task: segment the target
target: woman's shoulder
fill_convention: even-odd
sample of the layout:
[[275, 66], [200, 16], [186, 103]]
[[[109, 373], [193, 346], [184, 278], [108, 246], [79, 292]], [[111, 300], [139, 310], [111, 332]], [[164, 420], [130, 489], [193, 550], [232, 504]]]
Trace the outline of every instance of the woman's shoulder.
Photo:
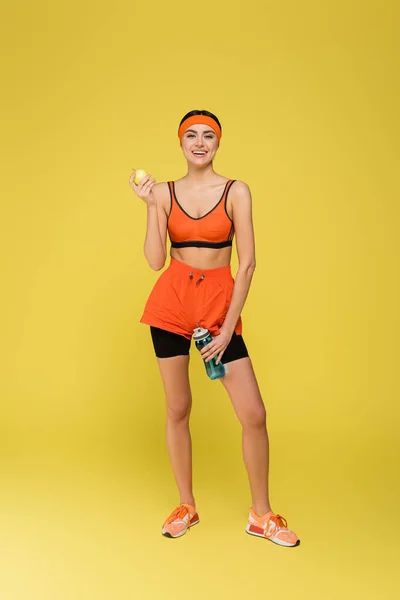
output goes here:
[[164, 189], [168, 190], [168, 182], [159, 182], [154, 185], [153, 190], [156, 189], [160, 190], [164, 190]]
[[242, 217], [251, 211], [252, 199], [250, 189], [247, 183], [241, 180], [236, 180], [231, 186], [229, 193], [228, 204], [227, 208], [229, 215], [232, 219], [242, 215]]
[[158, 206], [163, 208], [168, 215], [170, 204], [170, 194], [168, 182], [158, 182], [153, 186], [152, 190], [157, 202]]
[[249, 190], [249, 187], [247, 183], [241, 180], [236, 179], [232, 177], [233, 178], [224, 177], [222, 181], [226, 183], [231, 182], [233, 182], [231, 186], [233, 191], [233, 189], [238, 190]]
[[251, 194], [249, 186], [247, 183], [241, 180], [234, 180], [234, 182], [231, 186], [230, 192], [229, 193], [231, 197], [236, 198], [240, 201], [242, 199], [246, 199], [251, 201]]
[[153, 187], [153, 192], [156, 196], [157, 197], [161, 199], [168, 196], [169, 194], [169, 186], [168, 182], [157, 182]]

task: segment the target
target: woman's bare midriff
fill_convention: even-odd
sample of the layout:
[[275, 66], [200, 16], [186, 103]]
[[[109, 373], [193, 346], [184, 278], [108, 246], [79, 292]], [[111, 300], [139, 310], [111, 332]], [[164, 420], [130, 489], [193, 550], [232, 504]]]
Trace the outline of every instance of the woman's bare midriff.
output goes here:
[[229, 265], [231, 259], [232, 247], [220, 248], [221, 249], [205, 248], [187, 247], [185, 248], [171, 248], [171, 257], [197, 269], [203, 269], [205, 270], [222, 267]]

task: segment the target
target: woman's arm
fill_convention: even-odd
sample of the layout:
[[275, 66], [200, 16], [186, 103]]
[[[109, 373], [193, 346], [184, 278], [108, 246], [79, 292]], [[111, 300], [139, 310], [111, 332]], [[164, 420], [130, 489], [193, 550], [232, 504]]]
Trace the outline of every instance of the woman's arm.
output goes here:
[[160, 183], [155, 185], [152, 189], [155, 198], [155, 202], [147, 202], [147, 224], [144, 245], [144, 253], [150, 267], [157, 271], [164, 267], [166, 259], [166, 244], [167, 222], [167, 215], [165, 211], [165, 193], [168, 188], [168, 184], [164, 183]]
[[220, 329], [220, 334], [214, 337], [214, 341], [203, 348], [202, 355], [207, 362], [218, 354], [218, 363], [231, 339], [248, 294], [256, 264], [255, 253], [255, 245], [252, 215], [252, 201], [250, 189], [246, 183], [238, 181], [231, 190], [232, 197], [231, 199], [236, 238], [236, 242], [239, 264], [229, 308], [223, 324]]
[[235, 187], [235, 191], [232, 198], [233, 219], [235, 228], [236, 242], [239, 263], [239, 267], [236, 274], [233, 292], [229, 308], [221, 330], [232, 336], [246, 300], [256, 265], [254, 232], [253, 228], [252, 213], [252, 202], [251, 193], [248, 185], [243, 182], [238, 182]]

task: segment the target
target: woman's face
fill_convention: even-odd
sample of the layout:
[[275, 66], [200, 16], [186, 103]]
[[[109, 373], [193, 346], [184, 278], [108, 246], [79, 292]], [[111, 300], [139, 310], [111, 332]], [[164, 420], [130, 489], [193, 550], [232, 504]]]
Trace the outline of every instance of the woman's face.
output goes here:
[[218, 149], [219, 143], [216, 133], [210, 126], [203, 124], [196, 124], [189, 127], [184, 133], [181, 141], [182, 149], [187, 161], [197, 166], [203, 166], [209, 164], [213, 159]]

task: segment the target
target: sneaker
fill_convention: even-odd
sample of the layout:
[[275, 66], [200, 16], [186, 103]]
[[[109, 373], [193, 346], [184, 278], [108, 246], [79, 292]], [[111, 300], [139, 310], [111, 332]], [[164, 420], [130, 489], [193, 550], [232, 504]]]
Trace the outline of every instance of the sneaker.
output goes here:
[[257, 515], [251, 507], [250, 511], [248, 523], [246, 528], [246, 532], [252, 535], [266, 538], [275, 543], [283, 546], [287, 546], [291, 547], [300, 545], [300, 541], [294, 532], [287, 528], [287, 522], [285, 518], [278, 514], [274, 514], [272, 510], [261, 516]]
[[176, 538], [185, 534], [188, 529], [199, 522], [199, 517], [197, 513], [196, 507], [189, 504], [181, 504], [171, 513], [164, 523], [162, 529], [162, 534], [167, 537], [172, 538]]

